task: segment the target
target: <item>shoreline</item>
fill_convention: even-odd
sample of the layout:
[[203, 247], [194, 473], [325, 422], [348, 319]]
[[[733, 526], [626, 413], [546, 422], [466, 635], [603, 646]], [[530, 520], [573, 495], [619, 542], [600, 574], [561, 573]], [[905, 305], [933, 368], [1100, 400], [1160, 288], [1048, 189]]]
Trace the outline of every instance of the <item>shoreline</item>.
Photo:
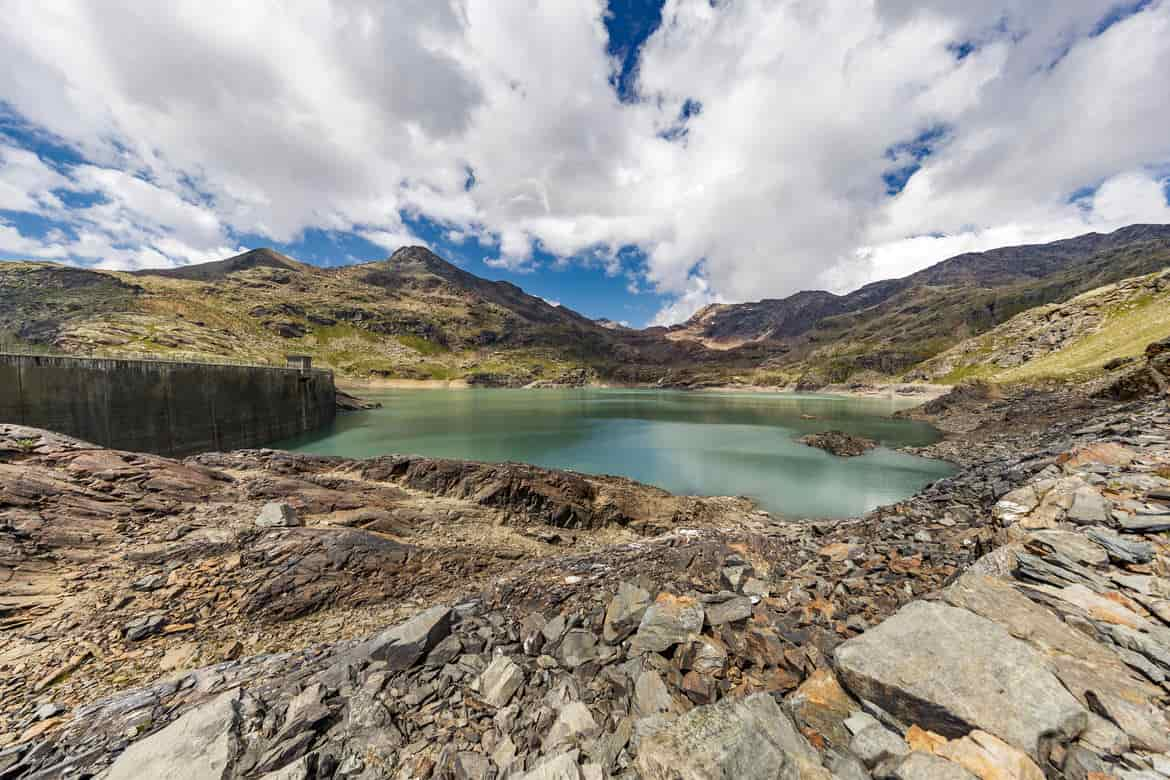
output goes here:
[[791, 386], [776, 386], [721, 385], [697, 387], [679, 387], [648, 384], [592, 383], [583, 386], [487, 387], [471, 385], [464, 379], [441, 380], [401, 379], [365, 379], [337, 378], [334, 382], [338, 388], [345, 390], [407, 389], [416, 390], [440, 389], [445, 390], [473, 390], [502, 389], [531, 391], [585, 389], [639, 390], [673, 391], [695, 393], [721, 393], [775, 395], [822, 395], [875, 400], [885, 399], [926, 402], [945, 395], [953, 386], [924, 383], [896, 383], [859, 387], [832, 385], [809, 391], [798, 390]]

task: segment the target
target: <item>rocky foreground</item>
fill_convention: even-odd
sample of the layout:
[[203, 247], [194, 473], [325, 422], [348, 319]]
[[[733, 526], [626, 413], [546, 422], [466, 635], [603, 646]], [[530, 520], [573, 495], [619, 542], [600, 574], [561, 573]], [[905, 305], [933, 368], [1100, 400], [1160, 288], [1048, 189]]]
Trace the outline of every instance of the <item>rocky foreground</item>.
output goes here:
[[1042, 778], [1170, 777], [1170, 546], [1170, 412], [1164, 398], [1124, 403], [1058, 390], [1010, 397], [958, 396], [935, 407], [936, 421], [962, 434], [931, 449], [965, 466], [914, 498], [855, 520], [830, 523], [778, 522], [739, 499], [682, 499], [632, 482], [532, 468], [393, 457], [359, 461], [251, 451], [175, 460], [102, 450], [44, 432], [0, 426], [0, 777], [352, 778]]

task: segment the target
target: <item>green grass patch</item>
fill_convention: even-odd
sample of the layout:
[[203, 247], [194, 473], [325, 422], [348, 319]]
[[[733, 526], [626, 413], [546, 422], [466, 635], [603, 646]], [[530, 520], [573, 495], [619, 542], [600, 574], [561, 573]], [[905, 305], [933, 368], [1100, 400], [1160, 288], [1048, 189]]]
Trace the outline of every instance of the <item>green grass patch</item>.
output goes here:
[[318, 345], [323, 346], [331, 342], [351, 338], [355, 338], [369, 342], [380, 342], [381, 337], [369, 331], [347, 324], [339, 323], [332, 325], [310, 325], [312, 334], [317, 340]]
[[1140, 357], [1149, 343], [1170, 337], [1170, 317], [1166, 314], [1170, 306], [1170, 296], [1145, 296], [1113, 309], [1097, 331], [1080, 338], [1062, 349], [1013, 369], [1001, 373], [996, 376], [997, 381], [1006, 382], [1032, 381], [1047, 378], [1067, 378], [1089, 376], [1100, 371], [1105, 363], [1114, 358], [1123, 357]]
[[424, 363], [417, 368], [426, 373], [431, 379], [447, 381], [459, 378], [462, 374], [457, 370], [445, 365], [432, 363]]
[[425, 356], [432, 356], [449, 352], [449, 348], [425, 338], [413, 335], [400, 335], [395, 337], [398, 342], [404, 346], [413, 350]]

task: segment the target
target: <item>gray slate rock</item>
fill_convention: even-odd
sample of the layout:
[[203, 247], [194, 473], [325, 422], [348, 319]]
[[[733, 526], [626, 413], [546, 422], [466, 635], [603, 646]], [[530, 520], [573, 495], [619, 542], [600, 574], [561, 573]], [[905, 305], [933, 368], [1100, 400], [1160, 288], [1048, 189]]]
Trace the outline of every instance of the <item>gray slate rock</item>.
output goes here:
[[752, 600], [748, 597], [725, 592], [714, 596], [704, 598], [704, 608], [707, 622], [714, 626], [746, 619], [752, 616]]
[[261, 510], [255, 520], [255, 525], [260, 528], [293, 527], [302, 525], [295, 510], [287, 504], [282, 502], [268, 502]]
[[696, 708], [640, 743], [636, 766], [643, 780], [711, 780], [715, 778], [735, 778], [739, 780], [811, 780], [815, 778], [829, 778], [829, 772], [821, 767], [818, 754], [797, 730], [790, 718], [769, 694], [757, 694], [743, 698], [727, 698], [715, 704]]
[[1084, 534], [1077, 532], [1053, 529], [1032, 531], [1027, 540], [1028, 545], [1045, 549], [1082, 564], [1093, 566], [1105, 565], [1108, 561], [1108, 555], [1100, 546], [1086, 538], [1086, 534], [1091, 534], [1092, 528]]
[[191, 710], [163, 729], [129, 746], [113, 764], [105, 780], [138, 780], [142, 778], [167, 778], [171, 780], [206, 780], [224, 777], [240, 748], [238, 729], [241, 692], [237, 688]]
[[560, 754], [543, 762], [530, 771], [517, 777], [516, 780], [582, 780], [582, 774], [578, 762], [579, 751], [575, 750]]
[[913, 752], [902, 761], [893, 772], [893, 776], [898, 780], [978, 780], [975, 776], [959, 765], [937, 756], [921, 752]]
[[361, 650], [373, 661], [384, 661], [390, 671], [402, 671], [413, 666], [450, 633], [452, 610], [445, 606], [437, 606], [420, 613], [408, 621], [384, 631], [364, 643]]
[[569, 703], [562, 708], [557, 719], [544, 737], [543, 744], [543, 749], [547, 752], [557, 747], [597, 736], [600, 730], [587, 705], [576, 701]]
[[1158, 515], [1152, 514], [1148, 515], [1119, 513], [1114, 513], [1114, 517], [1123, 531], [1131, 533], [1155, 533], [1170, 530], [1170, 515]]
[[569, 631], [565, 636], [558, 651], [558, 656], [567, 669], [574, 669], [598, 658], [598, 650], [596, 638], [592, 632], [581, 629], [575, 629]]
[[454, 762], [453, 772], [455, 780], [487, 780], [494, 776], [489, 760], [481, 754], [469, 751], [463, 751], [456, 755]]
[[633, 712], [639, 717], [643, 717], [666, 713], [676, 712], [680, 709], [660, 675], [654, 670], [645, 670], [639, 676], [635, 684], [635, 691]]
[[497, 656], [478, 678], [478, 687], [481, 700], [494, 707], [499, 708], [506, 706], [518, 689], [524, 684], [524, 673], [523, 669], [506, 656]]
[[129, 641], [140, 641], [159, 632], [167, 622], [166, 618], [160, 614], [148, 614], [136, 618], [126, 623], [123, 627], [123, 633]]
[[607, 607], [603, 629], [603, 640], [610, 644], [616, 644], [636, 630], [651, 602], [650, 594], [641, 588], [622, 581], [619, 585], [617, 593]]
[[996, 735], [1040, 761], [1049, 741], [1068, 742], [1086, 727], [1087, 713], [1050, 671], [1044, 659], [1028, 645], [1012, 637], [1002, 626], [968, 611], [934, 602], [912, 602], [875, 628], [838, 646], [834, 654], [843, 680], [853, 693], [873, 702], [900, 719], [955, 739], [976, 728]]
[[1106, 528], [1093, 527], [1086, 530], [1086, 536], [1103, 548], [1110, 559], [1123, 564], [1142, 564], [1152, 562], [1154, 555], [1154, 548], [1152, 544], [1146, 542], [1124, 537]]
[[909, 751], [909, 747], [903, 739], [880, 724], [875, 722], [856, 733], [850, 742], [849, 749], [854, 754], [864, 763], [867, 768], [873, 768], [879, 764], [890, 759], [906, 755]]
[[1074, 493], [1072, 504], [1068, 510], [1066, 516], [1069, 521], [1081, 525], [1098, 525], [1108, 522], [1112, 508], [1111, 503], [1106, 499], [1094, 488], [1087, 486], [1079, 487]]
[[647, 610], [632, 641], [632, 652], [662, 652], [674, 645], [694, 639], [701, 632], [704, 622], [704, 610], [695, 598], [684, 596], [676, 596], [663, 592]]

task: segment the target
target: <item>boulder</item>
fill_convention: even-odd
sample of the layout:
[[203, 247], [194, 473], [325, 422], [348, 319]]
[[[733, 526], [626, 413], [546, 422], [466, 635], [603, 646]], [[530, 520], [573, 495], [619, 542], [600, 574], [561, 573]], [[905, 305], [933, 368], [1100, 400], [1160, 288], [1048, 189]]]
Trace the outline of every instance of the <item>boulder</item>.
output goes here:
[[515, 780], [582, 780], [582, 773], [578, 763], [579, 751], [573, 750], [553, 757], [545, 761], [526, 773], [518, 776]]
[[168, 778], [172, 780], [204, 780], [226, 777], [231, 764], [241, 747], [238, 732], [241, 691], [235, 688], [191, 710], [163, 729], [130, 745], [117, 759], [106, 776], [106, 780], [135, 780], [141, 778]]
[[1051, 743], [1067, 743], [1086, 727], [1087, 713], [1050, 671], [1042, 656], [1027, 644], [1012, 637], [1004, 627], [966, 610], [934, 602], [912, 602], [871, 630], [840, 645], [834, 654], [843, 682], [855, 695], [873, 702], [901, 720], [950, 737], [960, 737], [977, 728], [993, 733], [1037, 759], [1045, 758]]
[[501, 655], [495, 657], [491, 663], [484, 671], [477, 680], [477, 687], [481, 699], [486, 703], [494, 707], [499, 708], [506, 706], [518, 689], [524, 684], [524, 673], [523, 669], [506, 656]]
[[287, 504], [282, 502], [268, 502], [261, 510], [255, 520], [255, 525], [261, 528], [292, 527], [302, 525], [295, 510]]
[[619, 584], [617, 593], [607, 607], [603, 629], [603, 640], [610, 644], [615, 644], [631, 634], [637, 629], [651, 601], [649, 593], [641, 588], [625, 582]]
[[153, 613], [140, 616], [124, 624], [123, 632], [128, 641], [140, 641], [160, 632], [167, 622], [166, 616], [159, 614]]
[[684, 596], [677, 596], [663, 592], [647, 610], [632, 641], [632, 652], [663, 652], [673, 645], [688, 641], [698, 636], [704, 624], [704, 609], [695, 598]]
[[543, 747], [546, 752], [561, 745], [570, 745], [580, 740], [597, 736], [599, 728], [588, 707], [580, 702], [571, 702], [562, 708], [557, 719], [544, 737]]
[[1111, 502], [1104, 498], [1099, 491], [1089, 486], [1079, 487], [1074, 493], [1072, 503], [1067, 512], [1066, 517], [1069, 521], [1081, 525], [1100, 525], [1108, 522], [1112, 508]]
[[752, 600], [746, 596], [739, 596], [728, 591], [703, 598], [706, 620], [711, 626], [715, 626], [747, 619], [752, 616]]
[[897, 780], [978, 780], [978, 778], [962, 767], [947, 760], [931, 754], [916, 751], [907, 756], [894, 770], [893, 777]]
[[409, 668], [419, 661], [451, 632], [451, 608], [444, 606], [437, 606], [420, 613], [408, 621], [378, 634], [363, 645], [361, 650], [372, 661], [384, 661], [391, 671], [401, 671]]
[[637, 769], [644, 780], [715, 780], [723, 778], [742, 780], [829, 780], [831, 774], [822, 767], [818, 754], [798, 731], [788, 716], [769, 694], [756, 694], [743, 698], [729, 698], [712, 705], [698, 707], [656, 733], [642, 740], [636, 761]]
[[980, 778], [1001, 778], [1015, 780], [1045, 780], [1045, 775], [1030, 757], [995, 737], [978, 729], [961, 739], [950, 741], [936, 748], [935, 753], [965, 768]]
[[873, 768], [882, 763], [907, 754], [909, 749], [904, 740], [875, 720], [876, 721], [864, 727], [853, 736], [849, 746], [850, 751], [862, 761], [867, 768]]
[[[951, 605], [974, 613], [1003, 626], [1011, 635], [1021, 638], [1038, 651], [1066, 690], [1087, 709], [1100, 712], [1116, 724], [1138, 744], [1153, 750], [1170, 750], [1170, 728], [1158, 704], [1161, 694], [1160, 689], [1135, 676], [1113, 649], [1073, 627], [1005, 582], [968, 573], [945, 590], [944, 597]], [[1092, 599], [1092, 594], [1079, 587], [1058, 591], [1055, 596], [1076, 598], [1078, 592]], [[1105, 607], [1121, 609], [1119, 604], [1101, 599]], [[1081, 735], [1082, 742], [1090, 736], [1091, 728]], [[1039, 596], [1039, 589], [1028, 589]], [[1089, 726], [1095, 717], [1089, 715]]]

